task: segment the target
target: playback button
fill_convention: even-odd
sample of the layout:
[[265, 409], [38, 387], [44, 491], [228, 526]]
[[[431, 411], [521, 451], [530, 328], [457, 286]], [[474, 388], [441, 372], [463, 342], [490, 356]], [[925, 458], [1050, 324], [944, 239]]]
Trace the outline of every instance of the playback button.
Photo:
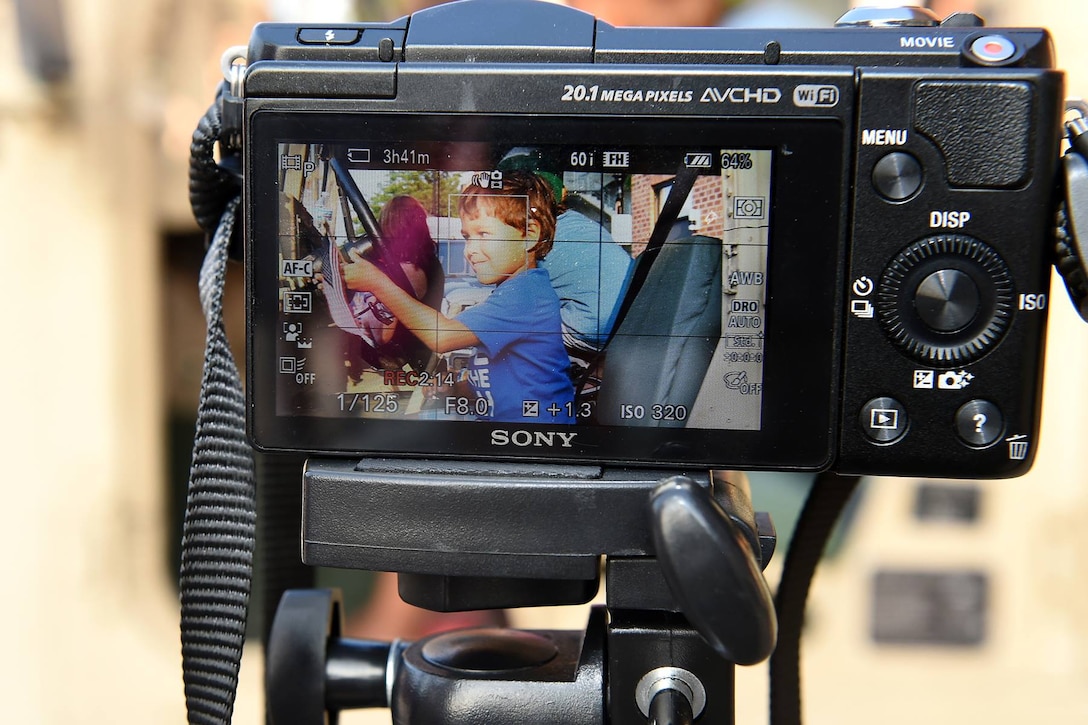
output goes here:
[[874, 443], [884, 445], [895, 443], [904, 436], [907, 431], [909, 421], [906, 409], [900, 402], [890, 397], [883, 396], [871, 399], [863, 406], [859, 415], [859, 424], [865, 435]]

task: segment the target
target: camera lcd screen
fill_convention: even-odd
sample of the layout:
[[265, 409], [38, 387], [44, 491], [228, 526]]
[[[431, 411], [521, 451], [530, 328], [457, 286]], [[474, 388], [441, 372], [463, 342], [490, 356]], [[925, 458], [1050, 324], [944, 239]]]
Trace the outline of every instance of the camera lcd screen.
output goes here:
[[[770, 261], [779, 157], [773, 147], [704, 129], [668, 140], [633, 134], [628, 126], [590, 139], [562, 133], [562, 123], [523, 120], [486, 131], [464, 121], [430, 119], [391, 137], [376, 124], [361, 124], [356, 133], [274, 138], [275, 188], [261, 187], [276, 203], [253, 227], [277, 228], [276, 239], [250, 237], [250, 254], [257, 276], [254, 315], [261, 405], [278, 421], [310, 421], [333, 434], [330, 449], [456, 453], [457, 449], [512, 455], [591, 457], [617, 435], [667, 448], [728, 431], [756, 436], [775, 420], [774, 406], [767, 410], [769, 337], [775, 332], [768, 306], [775, 279]], [[787, 377], [780, 378], [782, 392], [797, 393]]]

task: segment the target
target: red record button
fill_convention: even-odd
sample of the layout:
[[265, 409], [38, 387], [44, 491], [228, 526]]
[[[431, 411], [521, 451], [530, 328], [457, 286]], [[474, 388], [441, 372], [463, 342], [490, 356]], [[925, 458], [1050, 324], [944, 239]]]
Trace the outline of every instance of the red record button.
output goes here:
[[986, 35], [975, 40], [970, 47], [970, 52], [979, 60], [985, 63], [1000, 63], [1011, 59], [1016, 53], [1016, 47], [1014, 43], [1003, 36], [997, 35]]

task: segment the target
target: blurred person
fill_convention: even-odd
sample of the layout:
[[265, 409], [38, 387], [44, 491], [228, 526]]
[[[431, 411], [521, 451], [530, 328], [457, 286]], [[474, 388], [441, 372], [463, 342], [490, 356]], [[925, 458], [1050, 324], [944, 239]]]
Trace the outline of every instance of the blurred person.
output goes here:
[[734, 0], [568, 0], [564, 4], [591, 14], [604, 21], [616, 26], [711, 26], [718, 25], [723, 15], [735, 4]]
[[564, 4], [585, 11], [614, 26], [724, 26], [747, 27], [814, 27], [830, 25], [830, 21], [806, 4], [795, 0], [567, 0]]
[[[399, 265], [410, 286], [414, 297], [433, 309], [439, 308], [444, 292], [445, 277], [438, 255], [438, 245], [431, 235], [427, 220], [427, 212], [421, 202], [411, 196], [401, 195], [392, 198], [381, 209], [379, 223], [383, 239], [383, 249], [391, 258], [390, 262]], [[400, 338], [411, 338], [410, 333], [402, 327], [397, 327], [392, 337], [403, 345], [409, 345]]]
[[397, 575], [392, 572], [381, 572], [376, 575], [373, 590], [366, 604], [349, 615], [345, 623], [344, 636], [351, 638], [381, 640], [400, 639], [412, 641], [448, 630], [476, 627], [506, 627], [507, 621], [503, 610], [495, 610], [460, 612], [435, 612], [410, 605], [400, 599]]
[[[390, 199], [381, 210], [379, 220], [383, 241], [380, 265], [388, 275], [393, 265], [399, 268], [399, 277], [407, 286], [404, 291], [431, 309], [439, 309], [444, 292], [445, 279], [436, 242], [431, 236], [427, 221], [427, 213], [421, 202], [411, 196], [401, 195]], [[418, 370], [427, 366], [432, 354], [415, 336], [396, 320], [371, 292], [359, 291], [352, 295], [349, 304], [352, 313], [362, 329], [366, 330], [368, 344], [361, 344], [359, 337], [348, 342], [354, 345], [349, 358], [352, 364], [351, 376], [358, 379], [360, 365], [382, 368], [400, 368], [407, 364]]]
[[441, 265], [434, 264], [439, 261], [437, 244], [431, 236], [427, 221], [427, 213], [421, 202], [411, 196], [401, 195], [390, 199], [382, 208], [379, 221], [384, 237], [385, 247], [399, 264], [410, 282], [419, 300], [435, 300], [435, 307], [442, 296], [444, 281]]

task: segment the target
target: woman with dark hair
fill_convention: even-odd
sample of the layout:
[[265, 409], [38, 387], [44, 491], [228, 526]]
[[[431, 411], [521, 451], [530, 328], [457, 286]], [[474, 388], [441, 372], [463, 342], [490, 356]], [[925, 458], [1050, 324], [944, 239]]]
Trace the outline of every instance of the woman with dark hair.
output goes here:
[[436, 244], [431, 236], [427, 223], [427, 212], [421, 203], [413, 197], [402, 195], [391, 198], [381, 210], [379, 222], [385, 241], [385, 247], [402, 265], [406, 263], [422, 271], [428, 267], [436, 252]]
[[[439, 309], [444, 292], [444, 273], [437, 255], [437, 245], [431, 235], [424, 206], [412, 196], [395, 196], [382, 207], [379, 218], [382, 240], [377, 264], [408, 293], [431, 308]], [[427, 367], [432, 353], [415, 336], [392, 318], [371, 294], [356, 294], [352, 304], [357, 319], [370, 330], [377, 347], [360, 351], [367, 362], [381, 368], [398, 368], [406, 364], [417, 370]]]

